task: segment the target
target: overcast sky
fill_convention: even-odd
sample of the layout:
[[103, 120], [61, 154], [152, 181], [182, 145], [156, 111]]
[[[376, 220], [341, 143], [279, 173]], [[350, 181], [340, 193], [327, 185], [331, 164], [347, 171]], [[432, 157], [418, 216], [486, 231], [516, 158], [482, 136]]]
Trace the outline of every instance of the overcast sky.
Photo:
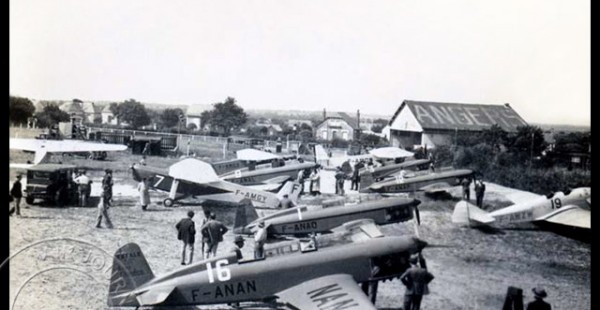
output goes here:
[[124, 100], [130, 98], [145, 102], [185, 104], [209, 104], [222, 101], [230, 95], [245, 109], [282, 109], [343, 111], [392, 115], [404, 99], [430, 101], [495, 104], [509, 103], [527, 122], [584, 125], [590, 124], [590, 4], [588, 0], [410, 1], [397, 0], [385, 1], [303, 1], [277, 0], [267, 1], [87, 0], [10, 0], [10, 94], [38, 99]]

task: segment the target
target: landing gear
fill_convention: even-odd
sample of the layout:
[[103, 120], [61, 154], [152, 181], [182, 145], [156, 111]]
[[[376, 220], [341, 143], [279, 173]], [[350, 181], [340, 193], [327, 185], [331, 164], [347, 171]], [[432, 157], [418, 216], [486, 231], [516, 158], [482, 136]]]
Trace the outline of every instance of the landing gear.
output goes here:
[[25, 200], [27, 204], [32, 205], [34, 202], [34, 198], [32, 197], [26, 197]]
[[163, 205], [166, 207], [173, 207], [174, 203], [174, 200], [170, 198], [167, 198], [163, 200]]

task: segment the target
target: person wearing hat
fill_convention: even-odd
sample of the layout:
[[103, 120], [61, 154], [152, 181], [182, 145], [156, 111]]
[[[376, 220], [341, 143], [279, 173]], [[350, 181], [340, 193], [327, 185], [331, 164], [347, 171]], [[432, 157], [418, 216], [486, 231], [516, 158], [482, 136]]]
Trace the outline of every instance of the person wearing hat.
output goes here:
[[528, 304], [526, 310], [551, 310], [551, 305], [543, 300], [543, 298], [547, 297], [547, 293], [546, 292], [543, 288], [539, 287], [536, 287], [531, 290], [533, 291], [535, 300], [529, 303]]
[[279, 204], [279, 209], [287, 209], [296, 207], [295, 203], [290, 199], [288, 194], [284, 194], [282, 199]]
[[264, 245], [266, 241], [267, 237], [267, 230], [266, 230], [264, 221], [260, 221], [262, 222], [259, 222], [257, 230], [255, 231], [254, 238], [255, 244], [254, 251], [254, 255], [255, 259], [259, 259], [264, 257]]
[[242, 247], [243, 249], [244, 243], [244, 239], [242, 236], [238, 235], [236, 235], [234, 239], [234, 245], [230, 248], [230, 252], [234, 252], [235, 253], [238, 260], [238, 261], [242, 259], [243, 257], [241, 250]]
[[105, 169], [105, 174], [102, 181], [103, 197], [108, 205], [111, 205], [112, 197], [112, 186], [113, 188], [112, 170], [110, 169]]
[[191, 210], [187, 212], [188, 217], [181, 219], [175, 226], [178, 231], [178, 240], [182, 240], [183, 244], [182, 256], [181, 265], [186, 265], [186, 251], [189, 247], [189, 261], [187, 264], [191, 264], [193, 260], [194, 248], [196, 230], [195, 229], [195, 224], [192, 219], [195, 214]]
[[406, 287], [404, 302], [404, 310], [419, 310], [423, 295], [429, 294], [428, 285], [434, 278], [434, 276], [424, 268], [419, 267], [419, 255], [412, 255], [409, 260], [411, 265], [411, 267], [399, 278]]
[[12, 213], [16, 211], [16, 216], [21, 216], [20, 209], [20, 205], [21, 199], [23, 195], [22, 192], [22, 186], [21, 181], [20, 183], [22, 176], [17, 174], [16, 179], [10, 192], [11, 197], [13, 198], [14, 204], [14, 208], [12, 208], [9, 212], [10, 216]]

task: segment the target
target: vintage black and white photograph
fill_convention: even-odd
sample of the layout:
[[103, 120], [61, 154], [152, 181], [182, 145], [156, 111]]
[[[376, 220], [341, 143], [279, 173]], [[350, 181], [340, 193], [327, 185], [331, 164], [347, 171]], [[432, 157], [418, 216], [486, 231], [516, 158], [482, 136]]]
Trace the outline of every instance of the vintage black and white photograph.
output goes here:
[[9, 0], [9, 251], [0, 268], [10, 274], [6, 309], [235, 309], [340, 310], [499, 309], [506, 310], [591, 309], [591, 3], [584, 0], [454, 0], [310, 1], [288, 0], [243, 1], [225, 0]]

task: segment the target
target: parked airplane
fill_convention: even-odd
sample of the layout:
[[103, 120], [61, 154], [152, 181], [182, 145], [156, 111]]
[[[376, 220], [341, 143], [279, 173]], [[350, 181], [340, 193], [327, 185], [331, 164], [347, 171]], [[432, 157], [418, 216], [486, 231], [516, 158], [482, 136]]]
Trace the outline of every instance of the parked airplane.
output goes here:
[[460, 201], [455, 207], [452, 217], [453, 223], [468, 224], [482, 224], [486, 225], [497, 224], [501, 225], [511, 223], [544, 221], [555, 224], [578, 228], [591, 229], [591, 187], [584, 187], [574, 189], [565, 193], [559, 192], [546, 196], [542, 195], [535, 199], [531, 199], [491, 212], [487, 212], [465, 201]]
[[363, 168], [360, 173], [361, 176], [367, 173], [371, 173], [373, 179], [378, 180], [389, 176], [399, 172], [402, 170], [414, 170], [412, 169], [420, 170], [424, 170], [428, 168], [431, 161], [428, 159], [420, 159], [416, 160], [412, 160], [396, 164], [390, 164], [383, 166], [376, 167], [370, 166]]
[[162, 169], [136, 164], [131, 167], [133, 178], [138, 182], [145, 178], [147, 179], [151, 188], [169, 193], [169, 197], [163, 200], [163, 204], [167, 207], [171, 207], [176, 200], [182, 199], [190, 196], [202, 200], [210, 200], [237, 203], [246, 198], [250, 199], [256, 207], [277, 208], [280, 200], [284, 194], [288, 194], [292, 200], [297, 199], [300, 189], [300, 184], [290, 181], [286, 182], [277, 194], [256, 189], [222, 180], [216, 173], [210, 164], [196, 159], [188, 158], [172, 165], [167, 169]]
[[361, 242], [320, 249], [313, 248], [309, 250], [255, 260], [239, 261], [234, 253], [224, 256], [211, 258], [181, 268], [161, 276], [154, 275], [138, 245], [133, 243], [126, 244], [115, 252], [108, 295], [108, 306], [118, 307], [204, 305], [249, 302], [264, 302], [274, 305], [282, 305], [290, 309], [316, 310], [323, 309], [377, 309], [357, 284], [372, 281], [382, 281], [400, 276], [407, 270], [410, 255], [421, 252], [427, 243], [415, 237], [402, 236], [373, 238]]
[[382, 225], [407, 221], [413, 218], [413, 212], [419, 220], [417, 207], [420, 203], [420, 200], [396, 197], [360, 203], [354, 205], [334, 206], [325, 208], [321, 206], [301, 206], [279, 211], [264, 217], [260, 217], [250, 203], [238, 207], [234, 228], [234, 234], [253, 234], [260, 222], [264, 222], [269, 236], [278, 235], [304, 235], [312, 233], [321, 233], [330, 232], [335, 228], [352, 221], [371, 219], [375, 224]]
[[76, 140], [46, 140], [36, 139], [10, 138], [10, 149], [22, 150], [29, 152], [35, 152], [35, 157], [32, 164], [13, 164], [12, 167], [26, 168], [47, 161], [50, 154], [77, 153], [109, 152], [111, 151], [123, 151], [127, 149], [126, 145], [100, 143]]
[[473, 171], [468, 169], [458, 169], [429, 173], [422, 175], [410, 176], [408, 175], [404, 177], [399, 176], [392, 179], [373, 183], [373, 179], [372, 174], [368, 171], [361, 176], [359, 192], [398, 193], [407, 193], [419, 191], [424, 191], [428, 193], [444, 192], [451, 187], [459, 185], [464, 178], [472, 179]]
[[[282, 160], [285, 158], [275, 154], [252, 149], [245, 149], [237, 152], [238, 159], [211, 164], [221, 179], [242, 185], [276, 184], [280, 184], [288, 180], [296, 179], [300, 171], [315, 167], [317, 163], [311, 162], [285, 161], [283, 165], [279, 166], [271, 166], [271, 160]], [[264, 166], [266, 162], [267, 167]]]

